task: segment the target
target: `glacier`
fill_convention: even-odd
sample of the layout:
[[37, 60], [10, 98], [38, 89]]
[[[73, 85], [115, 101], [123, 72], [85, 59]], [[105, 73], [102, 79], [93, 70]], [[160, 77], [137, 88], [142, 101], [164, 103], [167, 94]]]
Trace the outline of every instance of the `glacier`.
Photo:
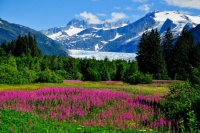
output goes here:
[[92, 59], [93, 58], [97, 60], [104, 60], [106, 58], [109, 60], [117, 60], [119, 59], [128, 61], [135, 60], [136, 55], [135, 53], [131, 53], [117, 52], [105, 52], [95, 51], [81, 50], [69, 49], [67, 52], [69, 55], [70, 56], [74, 58], [88, 59]]

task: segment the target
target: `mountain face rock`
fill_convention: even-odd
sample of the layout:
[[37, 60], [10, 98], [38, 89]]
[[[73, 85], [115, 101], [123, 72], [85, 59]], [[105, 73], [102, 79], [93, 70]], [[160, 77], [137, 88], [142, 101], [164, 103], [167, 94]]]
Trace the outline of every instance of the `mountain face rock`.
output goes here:
[[176, 23], [175, 25], [172, 20], [168, 19], [167, 19], [162, 26], [160, 30], [160, 32], [161, 34], [165, 32], [165, 30], [166, 32], [168, 28], [172, 29], [176, 27]]
[[190, 30], [192, 33], [194, 37], [196, 43], [199, 42], [200, 42], [200, 24], [198, 25], [194, 28]]
[[5, 39], [8, 42], [12, 41], [12, 40], [17, 38], [20, 35], [26, 35], [30, 32], [31, 34], [36, 36], [37, 43], [39, 48], [41, 49], [42, 53], [42, 54], [49, 55], [56, 55], [67, 56], [66, 49], [58, 42], [49, 38], [40, 32], [21, 25], [15, 24], [10, 23], [4, 20], [0, 19], [0, 45]]
[[72, 19], [66, 26], [53, 28], [40, 31], [45, 35], [61, 43], [65, 48], [70, 49], [93, 50], [99, 51], [122, 52], [136, 52], [137, 45], [140, 38], [142, 34], [145, 30], [149, 30], [157, 28], [161, 35], [162, 36], [168, 28], [170, 28], [175, 38], [179, 36], [183, 28], [191, 29], [197, 26], [200, 22], [200, 16], [195, 16], [185, 15], [177, 11], [155, 11], [145, 15], [145, 16], [138, 20], [132, 23], [128, 22], [124, 22], [110, 23], [107, 22], [102, 24], [90, 24], [86, 21], [82, 20]]

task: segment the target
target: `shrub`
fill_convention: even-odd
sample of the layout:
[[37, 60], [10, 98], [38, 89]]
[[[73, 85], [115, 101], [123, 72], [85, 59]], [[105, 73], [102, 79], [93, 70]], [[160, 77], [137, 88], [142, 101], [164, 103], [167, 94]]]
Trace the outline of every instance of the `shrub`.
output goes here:
[[140, 72], [136, 72], [138, 73], [135, 73], [131, 75], [128, 77], [127, 76], [126, 82], [132, 84], [147, 84], [152, 83], [152, 75], [148, 74], [144, 74]]
[[17, 69], [17, 68], [14, 67], [6, 64], [1, 64], [0, 67], [0, 83], [3, 84], [15, 84], [19, 83], [19, 73]]
[[191, 70], [189, 80], [191, 84], [191, 85], [195, 87], [196, 86], [197, 88], [200, 84], [200, 75], [199, 77], [200, 74], [199, 69], [198, 69], [194, 67], [192, 67]]
[[37, 73], [33, 70], [30, 70], [26, 68], [23, 69], [23, 70], [19, 72], [19, 83], [23, 84], [28, 83], [33, 83], [37, 81], [38, 77]]
[[98, 71], [92, 68], [88, 68], [87, 71], [87, 75], [85, 77], [86, 79], [84, 80], [98, 81], [102, 80], [101, 79], [101, 76]]
[[63, 82], [63, 81], [62, 77], [61, 77], [54, 72], [48, 69], [45, 70], [40, 72], [39, 71], [38, 76], [39, 77], [37, 81], [37, 82], [41, 82], [54, 83], [59, 83]]
[[64, 79], [73, 79], [70, 73], [64, 70], [56, 70], [55, 73]]
[[[170, 119], [174, 119], [176, 121], [180, 121], [180, 119], [182, 124], [184, 120], [184, 125], [187, 127], [186, 130], [190, 130], [192, 129], [188, 129], [187, 123], [193, 124], [194, 125], [191, 120], [194, 119], [194, 113], [195, 115], [195, 121], [200, 121], [200, 109], [199, 105], [200, 99], [200, 92], [199, 87], [192, 87], [189, 82], [183, 83], [184, 82], [180, 82], [174, 84], [169, 87], [169, 91], [167, 95], [166, 94], [165, 99], [161, 104], [166, 114]], [[192, 128], [191, 126], [190, 128]]]

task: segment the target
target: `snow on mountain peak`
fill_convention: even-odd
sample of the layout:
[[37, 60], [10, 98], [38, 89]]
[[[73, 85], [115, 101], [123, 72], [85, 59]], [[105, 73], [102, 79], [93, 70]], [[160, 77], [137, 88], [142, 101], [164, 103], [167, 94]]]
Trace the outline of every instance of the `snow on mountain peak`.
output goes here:
[[108, 41], [113, 41], [121, 37], [121, 36], [123, 36], [118, 33], [116, 33], [116, 36], [112, 39]]
[[181, 16], [179, 12], [169, 11], [164, 11], [162, 12], [157, 12], [156, 11], [154, 20], [160, 22], [164, 22], [168, 19], [175, 21], [173, 22], [181, 21], [185, 21], [185, 18], [182, 17], [182, 14]]
[[155, 14], [154, 20], [158, 22], [164, 22], [168, 19], [172, 20], [175, 24], [179, 24], [180, 22], [183, 23], [192, 23], [190, 22], [197, 24], [199, 24], [200, 22], [200, 18], [199, 16], [195, 16], [185, 15], [181, 13], [178, 11], [164, 11], [162, 12], [155, 12], [154, 16]]
[[[178, 11], [163, 11], [161, 12], [157, 11], [152, 15], [154, 16], [153, 19], [157, 22], [156, 27], [162, 34], [167, 28], [171, 28], [171, 29], [174, 34], [174, 36], [178, 36], [184, 27], [191, 28], [197, 27], [195, 26], [199, 24], [200, 24], [200, 17], [196, 16], [186, 15]], [[188, 26], [189, 25], [191, 26]]]
[[58, 41], [64, 45], [68, 49], [96, 50], [97, 51], [113, 51], [134, 52], [137, 48], [138, 42], [141, 36], [145, 29], [149, 29], [149, 30], [157, 28], [160, 33], [162, 37], [167, 29], [170, 28], [175, 38], [179, 36], [183, 28], [189, 29], [196, 27], [200, 22], [200, 16], [195, 16], [187, 15], [178, 11], [155, 11], [149, 13], [140, 19], [132, 23], [128, 22], [119, 21], [115, 23], [110, 23], [105, 21], [104, 23], [98, 24], [90, 24], [84, 20], [72, 19], [66, 26], [62, 27], [58, 27], [42, 31], [41, 32], [51, 38]]
[[69, 23], [68, 22], [66, 26], [62, 27], [57, 27], [46, 30], [42, 30], [41, 32], [46, 35], [50, 38], [54, 40], [59, 40], [57, 41], [65, 40], [72, 36], [76, 35], [81, 32], [90, 28], [92, 28], [98, 30], [102, 30], [118, 29], [116, 28], [127, 26], [129, 23], [129, 21], [125, 22], [119, 21], [115, 23], [110, 23], [106, 22], [102, 24], [89, 24], [87, 21], [83, 20], [79, 20], [74, 18]]
[[72, 36], [79, 33], [80, 32], [84, 30], [84, 28], [77, 28], [72, 26], [71, 25], [69, 29], [64, 31], [65, 33], [66, 31], [67, 35]]

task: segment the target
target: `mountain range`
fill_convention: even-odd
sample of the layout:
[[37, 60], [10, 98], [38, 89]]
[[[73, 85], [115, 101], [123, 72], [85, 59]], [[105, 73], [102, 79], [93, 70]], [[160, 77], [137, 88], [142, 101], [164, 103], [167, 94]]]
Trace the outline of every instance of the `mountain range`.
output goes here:
[[178, 11], [155, 11], [145, 15], [145, 16], [135, 22], [131, 23], [129, 21], [125, 22], [120, 21], [116, 23], [110, 23], [106, 22], [102, 24], [89, 24], [89, 22], [82, 20], [73, 19], [65, 26], [52, 28], [45, 30], [40, 31], [48, 37], [61, 43], [64, 47], [68, 49], [91, 50], [99, 51], [120, 52], [136, 52], [137, 45], [140, 38], [143, 32], [147, 29], [151, 30], [157, 28], [161, 35], [162, 36], [168, 28], [171, 28], [174, 38], [177, 38], [180, 34], [183, 28], [185, 28], [194, 32], [195, 41], [199, 41], [200, 37], [199, 34], [200, 30], [194, 30], [199, 28], [198, 24], [200, 24], [200, 16], [196, 16], [186, 15]]
[[42, 54], [47, 55], [67, 56], [66, 48], [58, 42], [46, 36], [40, 32], [32, 29], [28, 27], [17, 24], [10, 23], [2, 19], [0, 19], [0, 45], [5, 39], [8, 43], [9, 42], [15, 39], [20, 35], [26, 35], [30, 32], [31, 34], [36, 36], [37, 43], [39, 48], [41, 49], [42, 53]]
[[96, 51], [119, 52], [135, 53], [136, 51], [139, 40], [143, 32], [148, 29], [149, 30], [157, 28], [160, 33], [162, 37], [167, 29], [170, 27], [175, 39], [180, 35], [181, 31], [185, 28], [193, 33], [194, 38], [196, 42], [200, 41], [200, 16], [196, 16], [186, 15], [178, 11], [155, 11], [147, 14], [143, 17], [136, 21], [131, 23], [128, 21], [119, 21], [115, 23], [111, 23], [107, 22], [99, 24], [90, 24], [89, 21], [83, 20], [73, 19], [64, 26], [47, 29], [45, 30], [37, 31], [28, 27], [17, 24], [10, 23], [0, 18], [0, 44], [5, 40], [8, 42], [12, 40], [17, 38], [18, 35], [24, 35], [30, 33], [36, 36], [37, 41], [38, 45], [41, 50], [43, 54], [52, 55], [57, 55], [68, 56], [68, 49], [84, 50]]

